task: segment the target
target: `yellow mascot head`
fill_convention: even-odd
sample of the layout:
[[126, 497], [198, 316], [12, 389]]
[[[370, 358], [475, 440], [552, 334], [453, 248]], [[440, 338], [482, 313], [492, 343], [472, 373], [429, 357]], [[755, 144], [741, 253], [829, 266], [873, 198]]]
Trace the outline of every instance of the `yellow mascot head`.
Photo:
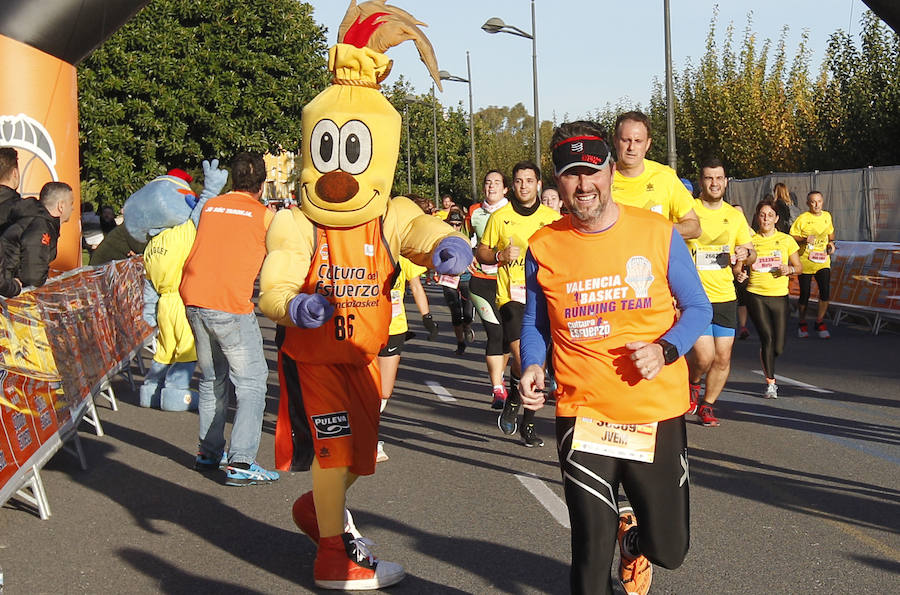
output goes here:
[[440, 88], [433, 48], [419, 28], [423, 24], [401, 9], [386, 5], [384, 0], [374, 0], [357, 5], [353, 0], [339, 29], [338, 44], [329, 49], [329, 68], [333, 75], [332, 86], [325, 90], [304, 107], [302, 114], [302, 135], [301, 208], [306, 217], [318, 224], [335, 227], [354, 227], [381, 216], [387, 209], [399, 151], [401, 116], [380, 92], [380, 84], [390, 72], [392, 63], [382, 52], [406, 40], [414, 40], [424, 63]]

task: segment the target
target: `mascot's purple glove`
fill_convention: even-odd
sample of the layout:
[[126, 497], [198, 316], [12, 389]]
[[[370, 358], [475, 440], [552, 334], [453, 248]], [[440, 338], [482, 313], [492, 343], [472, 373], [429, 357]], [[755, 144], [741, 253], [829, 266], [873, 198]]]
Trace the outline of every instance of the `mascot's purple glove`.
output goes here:
[[319, 294], [300, 294], [291, 300], [288, 308], [291, 320], [300, 328], [311, 329], [319, 327], [329, 320], [334, 312], [334, 305], [329, 302], [325, 297]]
[[452, 275], [458, 275], [465, 271], [467, 267], [471, 264], [473, 255], [470, 244], [462, 238], [457, 236], [448, 236], [441, 240], [438, 244], [433, 253], [432, 261], [434, 266], [434, 270], [439, 274]]

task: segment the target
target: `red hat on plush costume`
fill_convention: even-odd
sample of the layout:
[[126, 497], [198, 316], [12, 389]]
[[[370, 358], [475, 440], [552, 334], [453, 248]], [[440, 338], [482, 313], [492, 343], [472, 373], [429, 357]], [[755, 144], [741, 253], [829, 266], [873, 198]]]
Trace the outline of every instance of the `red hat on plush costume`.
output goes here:
[[182, 179], [189, 183], [193, 182], [192, 176], [185, 171], [179, 168], [173, 168], [168, 171], [166, 175], [174, 176]]

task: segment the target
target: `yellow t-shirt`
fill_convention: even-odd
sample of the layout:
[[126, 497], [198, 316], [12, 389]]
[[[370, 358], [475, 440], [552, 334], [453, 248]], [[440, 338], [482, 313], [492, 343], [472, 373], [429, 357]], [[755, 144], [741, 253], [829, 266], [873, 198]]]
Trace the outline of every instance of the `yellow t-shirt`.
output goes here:
[[695, 199], [693, 208], [700, 221], [701, 233], [699, 238], [688, 240], [687, 244], [690, 249], [702, 283], [711, 303], [720, 303], [735, 300], [736, 296], [733, 282], [734, 278], [731, 268], [735, 246], [752, 242], [750, 234], [744, 215], [723, 201], [719, 209], [709, 209], [701, 199]]
[[826, 251], [830, 234], [834, 233], [834, 229], [831, 215], [826, 210], [817, 216], [807, 211], [799, 216], [793, 223], [790, 230], [790, 235], [805, 238], [813, 235], [816, 240], [811, 244], [807, 244], [799, 251], [803, 274], [813, 274], [821, 269], [830, 267], [830, 256]]
[[401, 256], [400, 259], [400, 271], [397, 278], [391, 290], [391, 310], [392, 316], [389, 331], [389, 335], [395, 335], [404, 333], [408, 330], [408, 326], [404, 303], [404, 298], [407, 281], [412, 278], [417, 277], [426, 272], [427, 269], [413, 263], [406, 258]]
[[777, 231], [772, 235], [767, 237], [756, 233], [751, 239], [757, 254], [757, 259], [751, 267], [747, 291], [762, 296], [780, 296], [787, 295], [789, 291], [789, 276], [774, 276], [771, 270], [789, 262], [790, 255], [798, 251], [799, 247], [794, 238], [787, 234]]
[[612, 186], [612, 196], [616, 202], [657, 212], [674, 223], [678, 221], [694, 207], [694, 200], [673, 169], [660, 163], [645, 159], [643, 172], [635, 177], [626, 177], [616, 169]]
[[497, 292], [496, 303], [498, 308], [511, 301], [525, 303], [525, 255], [528, 245], [528, 240], [538, 229], [561, 218], [559, 213], [541, 204], [533, 214], [526, 216], [518, 214], [510, 203], [491, 214], [481, 239], [481, 244], [491, 247], [493, 251], [501, 251], [512, 245], [520, 247], [521, 251], [517, 259], [499, 268], [497, 275]]

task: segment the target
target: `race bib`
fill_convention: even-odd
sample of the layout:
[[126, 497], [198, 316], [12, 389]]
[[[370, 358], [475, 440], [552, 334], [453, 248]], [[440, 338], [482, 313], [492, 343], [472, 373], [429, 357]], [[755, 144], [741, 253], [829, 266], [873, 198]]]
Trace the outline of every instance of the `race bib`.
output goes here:
[[498, 265], [494, 264], [493, 265], [487, 264], [481, 264], [481, 270], [486, 274], [493, 275], [497, 273], [498, 269]]
[[403, 302], [402, 304], [403, 292], [397, 289], [392, 289], [390, 293], [391, 299], [391, 314], [392, 318], [396, 317], [402, 313], [403, 309]]
[[658, 423], [644, 424], [616, 424], [592, 418], [590, 409], [579, 407], [576, 418], [572, 443], [572, 449], [622, 459], [650, 463], [654, 462], [657, 429]]
[[731, 265], [730, 248], [727, 244], [716, 250], [697, 250], [695, 259], [697, 270], [719, 270], [727, 267]]
[[524, 304], [526, 301], [526, 289], [524, 284], [512, 283], [510, 287], [510, 294], [511, 300]]
[[756, 261], [751, 266], [752, 270], [760, 272], [773, 272], [777, 269], [780, 269], [782, 263], [782, 259], [780, 250], [774, 250], [770, 255], [762, 257], [758, 257]]
[[444, 274], [438, 276], [437, 283], [440, 285], [455, 289], [459, 287], [460, 277], [456, 275], [442, 275]]
[[809, 252], [808, 257], [809, 261], [814, 263], [821, 264], [826, 262], [828, 257], [827, 252], [818, 250], [814, 250]]

